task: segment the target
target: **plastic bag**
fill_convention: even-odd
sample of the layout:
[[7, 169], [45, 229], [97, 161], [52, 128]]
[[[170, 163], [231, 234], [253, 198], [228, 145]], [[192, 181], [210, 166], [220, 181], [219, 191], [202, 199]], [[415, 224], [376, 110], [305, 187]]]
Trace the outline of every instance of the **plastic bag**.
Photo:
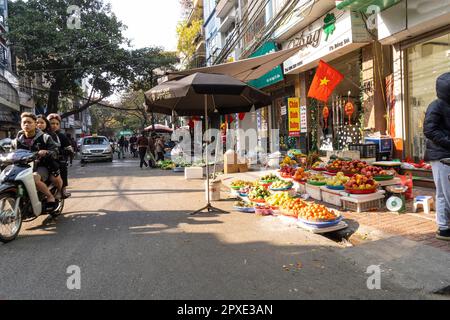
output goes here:
[[413, 195], [413, 179], [412, 174], [408, 172], [404, 175], [400, 175], [399, 178], [401, 179], [401, 183], [403, 187], [404, 186], [408, 187], [408, 189], [405, 193], [405, 196], [407, 200], [411, 200], [414, 198]]

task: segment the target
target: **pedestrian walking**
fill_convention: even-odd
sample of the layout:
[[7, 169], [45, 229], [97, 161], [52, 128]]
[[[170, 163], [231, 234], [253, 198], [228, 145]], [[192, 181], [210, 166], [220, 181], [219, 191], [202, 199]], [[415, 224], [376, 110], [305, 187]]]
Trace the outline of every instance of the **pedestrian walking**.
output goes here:
[[78, 151], [78, 147], [76, 141], [71, 135], [72, 134], [68, 134], [66, 135], [72, 147], [73, 151], [70, 155], [69, 162], [71, 167], [72, 167], [74, 158]]
[[156, 134], [154, 133], [152, 133], [149, 138], [148, 141], [149, 141], [147, 155], [148, 155], [149, 163], [150, 167], [155, 168], [156, 166], [155, 150], [155, 140]]
[[136, 134], [132, 134], [134, 135], [130, 138], [129, 144], [130, 142], [130, 150], [133, 155], [134, 158], [137, 158], [137, 143], [138, 137], [137, 139]]
[[140, 167], [142, 170], [143, 166], [144, 164], [146, 168], [148, 165], [145, 159], [149, 142], [146, 136], [146, 132], [144, 130], [141, 135], [138, 139], [137, 142], [139, 155], [140, 157]]
[[425, 160], [431, 162], [434, 180], [436, 187], [436, 216], [438, 228], [436, 237], [441, 240], [446, 240], [450, 242], [450, 166], [444, 165], [441, 160], [450, 158], [450, 73], [445, 73], [438, 78], [436, 84], [437, 95], [438, 99], [431, 103], [427, 110], [424, 122], [424, 134], [427, 139], [426, 145]]
[[125, 137], [124, 150], [126, 153], [129, 153], [129, 140], [126, 138]]
[[156, 140], [155, 145], [155, 147], [157, 155], [157, 161], [164, 161], [164, 141], [163, 137], [159, 136]]
[[121, 136], [118, 143], [119, 147], [119, 160], [122, 157], [123, 160], [125, 158], [125, 154], [124, 150], [125, 146], [125, 140], [124, 136]]

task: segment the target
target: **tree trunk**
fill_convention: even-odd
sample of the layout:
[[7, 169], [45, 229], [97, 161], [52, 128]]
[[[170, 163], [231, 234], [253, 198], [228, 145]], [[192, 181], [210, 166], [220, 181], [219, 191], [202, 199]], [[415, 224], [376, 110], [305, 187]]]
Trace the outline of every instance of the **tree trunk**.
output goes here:
[[61, 87], [57, 80], [50, 87], [50, 89], [48, 97], [47, 106], [47, 115], [51, 113], [57, 113], [58, 111], [59, 95], [59, 91]]

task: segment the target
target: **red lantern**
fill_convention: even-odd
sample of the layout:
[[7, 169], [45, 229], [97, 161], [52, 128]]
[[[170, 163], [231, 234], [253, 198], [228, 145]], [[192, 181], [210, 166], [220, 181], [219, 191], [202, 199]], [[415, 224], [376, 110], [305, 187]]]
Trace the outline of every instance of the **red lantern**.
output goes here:
[[328, 121], [329, 113], [329, 109], [325, 104], [323, 111], [323, 117], [325, 125], [325, 128], [328, 128]]
[[242, 121], [243, 121], [245, 117], [245, 113], [239, 113], [239, 120]]
[[352, 102], [349, 101], [345, 106], [344, 111], [345, 109], [345, 113], [349, 118], [349, 125], [351, 125], [351, 117], [353, 114], [355, 110], [355, 108]]

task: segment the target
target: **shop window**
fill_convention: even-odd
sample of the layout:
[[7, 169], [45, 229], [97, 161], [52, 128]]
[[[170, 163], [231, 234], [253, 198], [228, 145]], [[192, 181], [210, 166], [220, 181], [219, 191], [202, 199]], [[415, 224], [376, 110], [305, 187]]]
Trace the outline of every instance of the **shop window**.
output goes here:
[[425, 138], [423, 132], [423, 125], [427, 109], [431, 102], [436, 99], [436, 91], [435, 87], [437, 78], [444, 73], [450, 71], [450, 58], [448, 55], [450, 48], [450, 34], [421, 43], [407, 49], [408, 69], [408, 106], [407, 121], [409, 121], [409, 135], [410, 155], [417, 160], [424, 158], [425, 148]]

